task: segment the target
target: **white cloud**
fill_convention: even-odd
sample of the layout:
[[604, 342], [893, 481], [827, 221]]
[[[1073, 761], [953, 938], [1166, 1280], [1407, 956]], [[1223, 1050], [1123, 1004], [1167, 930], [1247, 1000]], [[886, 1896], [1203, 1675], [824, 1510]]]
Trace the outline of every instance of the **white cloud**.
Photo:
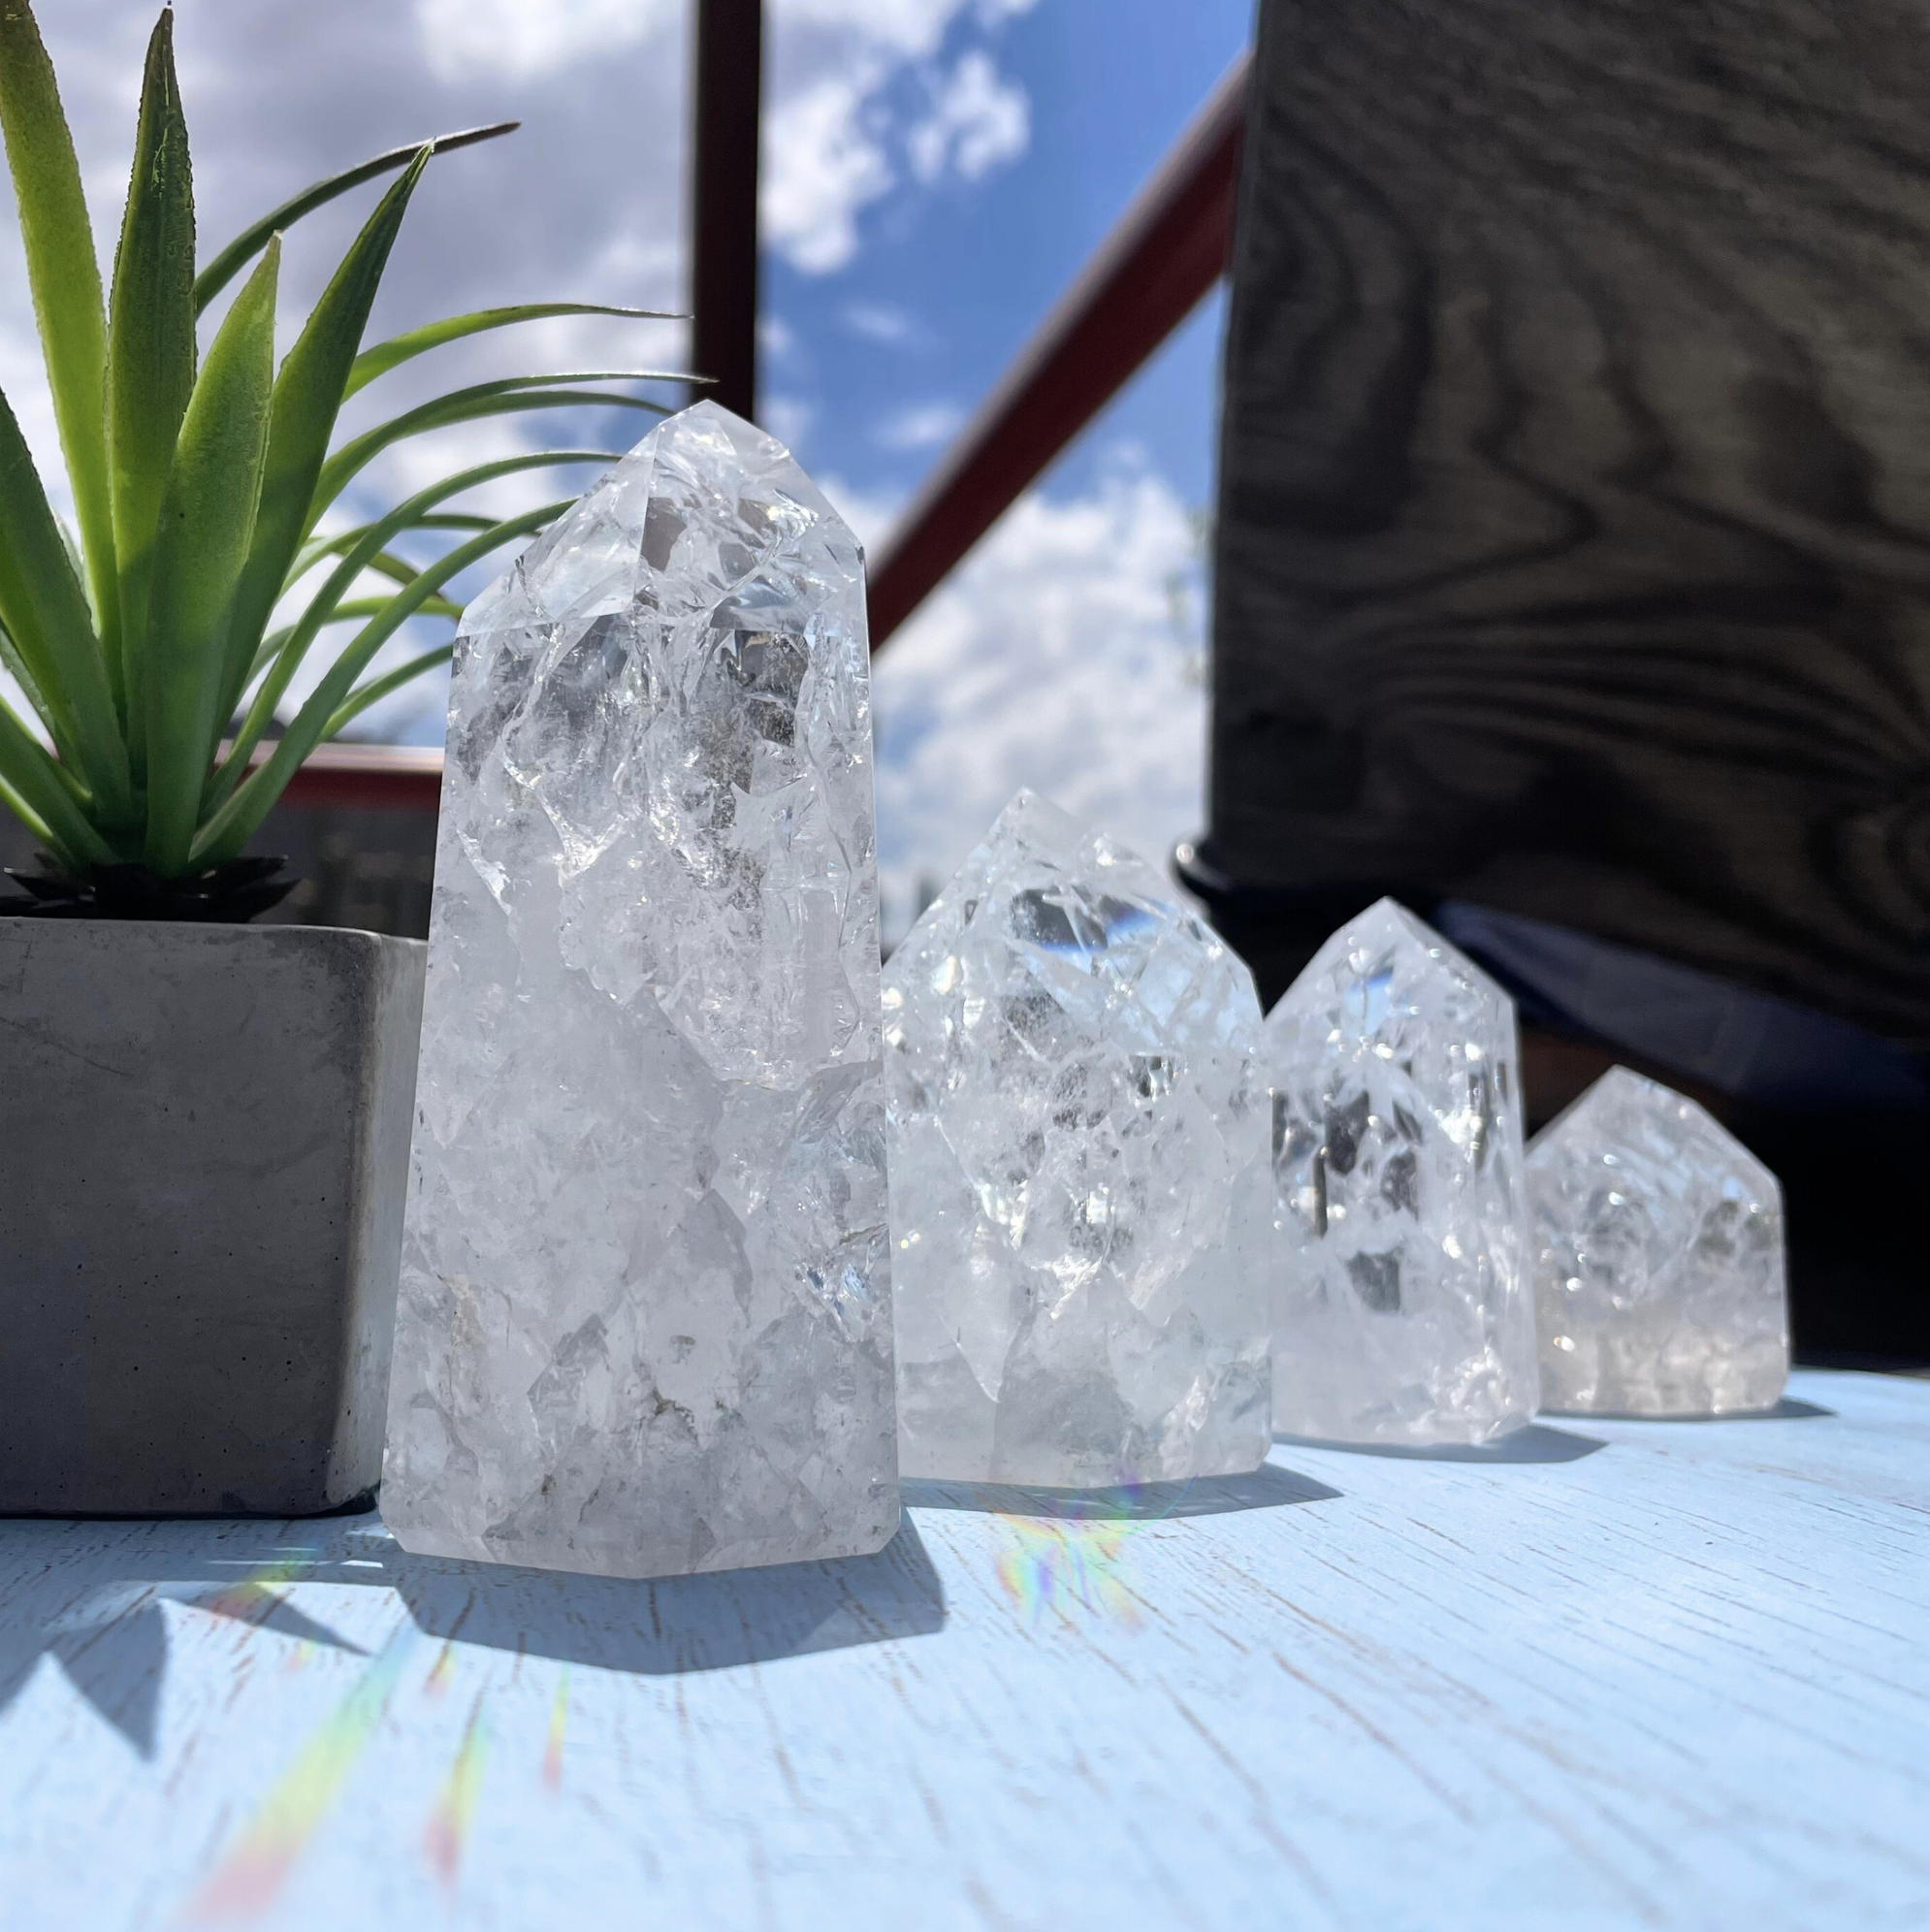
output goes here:
[[434, 74], [447, 81], [479, 72], [518, 80], [548, 77], [584, 60], [633, 48], [660, 29], [671, 29], [681, 13], [681, 0], [415, 0], [415, 16], [424, 56]]
[[889, 191], [896, 179], [884, 148], [863, 121], [869, 76], [828, 72], [809, 87], [778, 102], [766, 118], [759, 211], [763, 240], [806, 274], [826, 274], [845, 266], [857, 251], [857, 211]]
[[797, 449], [807, 436], [816, 414], [815, 407], [805, 399], [779, 393], [765, 394], [758, 403], [759, 424], [789, 449]]
[[970, 182], [1024, 154], [1030, 136], [1029, 100], [1020, 87], [1000, 78], [989, 55], [976, 48], [962, 56], [951, 74], [935, 87], [931, 113], [911, 130], [907, 144], [915, 173], [925, 184], [935, 182], [949, 169]]
[[[984, 32], [1033, 4], [1033, 0], [1000, 0], [991, 11], [969, 0], [773, 0], [769, 48], [771, 63], [762, 156], [761, 217], [766, 241], [803, 273], [825, 274], [843, 268], [857, 252], [861, 210], [890, 193], [906, 168], [928, 187], [952, 173], [974, 180], [1023, 152], [1029, 136], [1029, 103], [1018, 84], [1000, 76], [989, 54], [980, 48], [964, 53], [949, 74], [927, 75], [955, 21], [971, 16]], [[928, 112], [910, 129], [896, 113], [898, 90], [917, 75], [931, 97]]]
[[874, 431], [874, 440], [882, 447], [892, 450], [913, 451], [936, 447], [949, 440], [964, 421], [966, 412], [956, 402], [939, 401], [906, 407], [886, 419]]
[[920, 877], [948, 879], [1017, 788], [1028, 784], [1164, 866], [1173, 842], [1199, 829], [1203, 811], [1205, 699], [1200, 674], [1200, 547], [1194, 519], [1164, 478], [1141, 468], [1119, 467], [1087, 497], [1057, 502], [1035, 492], [1019, 500], [956, 574], [909, 622], [877, 661], [873, 688], [879, 727], [877, 777], [880, 852], [892, 935], [903, 932]]
[[863, 338], [889, 345], [909, 342], [917, 332], [912, 318], [903, 310], [886, 305], [866, 303], [852, 303], [843, 310], [844, 324], [851, 333]]

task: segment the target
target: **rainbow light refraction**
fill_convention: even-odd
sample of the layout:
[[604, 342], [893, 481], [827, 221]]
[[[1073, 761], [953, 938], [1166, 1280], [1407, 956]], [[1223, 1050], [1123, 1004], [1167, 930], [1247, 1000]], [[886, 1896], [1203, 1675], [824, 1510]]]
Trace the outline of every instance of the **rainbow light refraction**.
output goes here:
[[[1116, 1484], [1074, 1498], [1058, 1497], [1050, 1514], [1029, 1513], [1022, 1508], [994, 1510], [1009, 1538], [994, 1560], [995, 1574], [1007, 1594], [1036, 1627], [1049, 1613], [1067, 1620], [1103, 1620], [1134, 1632], [1145, 1622], [1139, 1593], [1128, 1581], [1125, 1554], [1133, 1531], [1173, 1516], [1193, 1484], [1148, 1486], [1123, 1472]], [[1151, 1506], [1163, 1497], [1165, 1507]]]
[[554, 1791], [560, 1788], [568, 1708], [569, 1669], [566, 1664], [561, 1668], [551, 1710], [541, 1773], [542, 1781], [546, 1788]]
[[490, 1739], [484, 1721], [484, 1692], [478, 1691], [457, 1751], [425, 1831], [424, 1846], [426, 1855], [445, 1886], [454, 1884], [472, 1819]]
[[343, 1700], [297, 1753], [189, 1905], [187, 1916], [204, 1920], [242, 1918], [258, 1915], [274, 1900], [294, 1865], [334, 1802], [388, 1703], [417, 1630], [407, 1621], [386, 1643]]
[[1142, 1620], [1138, 1599], [1121, 1575], [1121, 1556], [1130, 1525], [1117, 1522], [1092, 1523], [1008, 1516], [1001, 1519], [1011, 1540], [995, 1560], [996, 1574], [1007, 1594], [1036, 1628], [1048, 1614], [1110, 1622], [1130, 1630], [1139, 1629]]

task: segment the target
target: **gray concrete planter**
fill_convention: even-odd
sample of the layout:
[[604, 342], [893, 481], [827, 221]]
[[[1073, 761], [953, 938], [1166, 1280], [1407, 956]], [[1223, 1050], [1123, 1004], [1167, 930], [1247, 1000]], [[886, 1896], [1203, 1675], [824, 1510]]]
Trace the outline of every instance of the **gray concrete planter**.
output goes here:
[[368, 1497], [379, 1478], [426, 949], [418, 943], [348, 930], [0, 918], [0, 1514], [307, 1514]]

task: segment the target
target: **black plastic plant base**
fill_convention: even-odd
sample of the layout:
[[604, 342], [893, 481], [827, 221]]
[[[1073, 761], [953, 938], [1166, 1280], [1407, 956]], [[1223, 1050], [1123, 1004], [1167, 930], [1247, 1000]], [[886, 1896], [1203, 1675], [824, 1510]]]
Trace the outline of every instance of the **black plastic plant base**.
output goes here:
[[41, 853], [35, 871], [6, 870], [6, 874], [27, 896], [0, 896], [0, 917], [245, 923], [277, 903], [299, 883], [295, 877], [275, 878], [287, 861], [283, 856], [245, 856], [221, 863], [192, 877], [164, 881], [140, 862], [98, 867], [82, 877], [62, 871], [50, 855]]

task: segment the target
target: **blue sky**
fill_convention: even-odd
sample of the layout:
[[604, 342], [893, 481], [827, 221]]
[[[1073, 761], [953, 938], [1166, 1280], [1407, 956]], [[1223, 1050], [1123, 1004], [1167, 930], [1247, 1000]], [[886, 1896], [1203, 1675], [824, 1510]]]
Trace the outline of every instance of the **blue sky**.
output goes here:
[[[763, 162], [768, 335], [764, 415], [866, 539], [873, 542], [1238, 52], [1249, 29], [1250, 0], [771, 0]], [[303, 185], [370, 153], [436, 131], [519, 116], [517, 136], [437, 160], [416, 196], [372, 322], [378, 335], [468, 307], [565, 298], [680, 308], [685, 301], [686, 0], [177, 0], [177, 36], [203, 234], [212, 244]], [[1209, 502], [1220, 311], [1212, 302], [896, 636], [877, 666], [879, 841], [890, 922], [902, 926], [922, 879], [948, 877], [1020, 783], [1043, 790], [1155, 858], [1199, 824], [1204, 756], [1202, 510]], [[141, 61], [157, 0], [38, 0], [107, 261], [124, 195]], [[388, 376], [353, 401], [344, 429], [457, 384], [516, 370], [679, 366], [683, 327], [575, 320], [470, 339]], [[483, 422], [398, 447], [368, 474], [363, 514], [461, 466], [558, 441], [627, 447], [648, 420], [610, 410], [600, 422]], [[16, 237], [0, 235], [0, 381], [48, 476], [59, 464]], [[352, 197], [293, 231], [282, 273], [284, 343], [368, 207]], [[365, 715], [364, 735], [439, 743], [447, 684], [426, 679]], [[516, 508], [504, 484], [476, 507]]]
[[[932, 188], [911, 177], [858, 213], [856, 253], [835, 272], [806, 273], [772, 247], [765, 262], [766, 350], [763, 393], [799, 433], [795, 446], [807, 463], [882, 496], [907, 494], [943, 447], [945, 434], [986, 391], [1156, 165], [1247, 39], [1250, 0], [1040, 0], [1027, 12], [989, 26], [969, 11], [956, 16], [933, 64], [941, 79], [981, 50], [1024, 110], [1026, 146], [1011, 159], [991, 162], [974, 179], [956, 168]], [[1219, 305], [1206, 308], [1051, 478], [1054, 491], [1089, 489], [1109, 442], [1135, 440], [1190, 503], [1208, 498]], [[882, 105], [905, 127], [930, 112], [931, 75], [904, 71]]]

